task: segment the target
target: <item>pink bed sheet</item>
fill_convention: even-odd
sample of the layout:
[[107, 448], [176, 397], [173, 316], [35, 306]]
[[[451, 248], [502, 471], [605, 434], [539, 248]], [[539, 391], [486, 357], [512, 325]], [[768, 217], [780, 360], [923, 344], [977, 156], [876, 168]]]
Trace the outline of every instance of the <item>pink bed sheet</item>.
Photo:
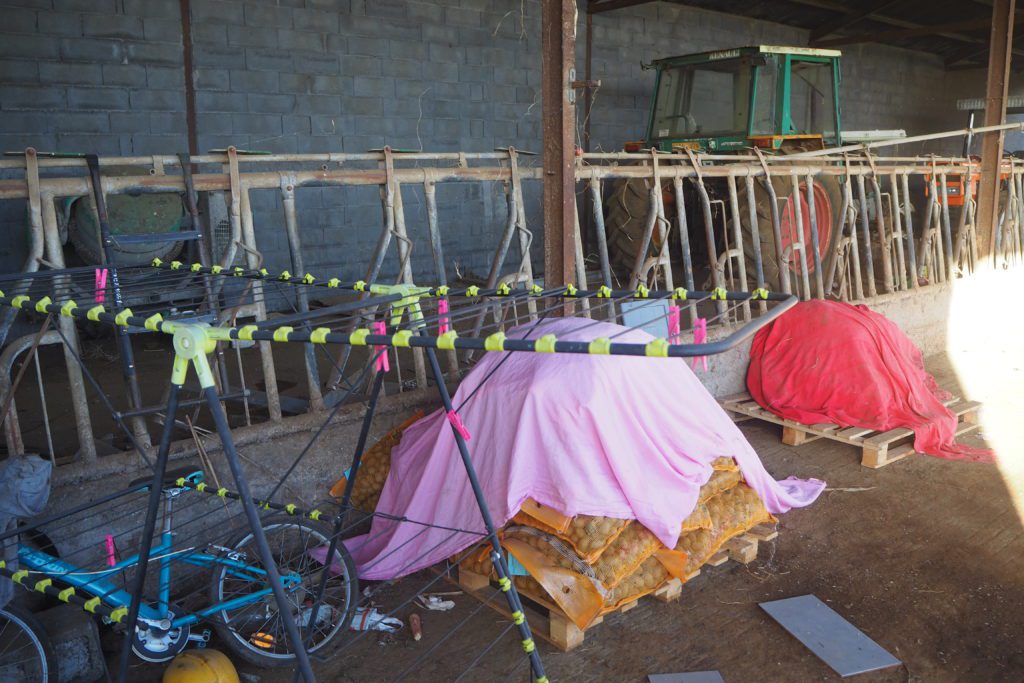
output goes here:
[[[494, 522], [500, 528], [529, 497], [566, 515], [587, 514], [639, 520], [669, 548], [676, 544], [682, 522], [696, 506], [699, 489], [712, 475], [711, 461], [720, 456], [735, 456], [746, 482], [760, 494], [770, 512], [780, 513], [812, 503], [825, 487], [824, 481], [789, 478], [778, 482], [766, 471], [754, 449], [682, 359], [523, 353], [488, 353], [464, 379], [452, 400], [472, 438], [467, 444]], [[409, 427], [392, 453], [392, 466], [376, 510], [401, 520], [375, 516], [369, 533], [346, 541], [363, 579], [380, 580], [403, 576], [434, 564], [476, 543], [486, 530], [446, 415], [441, 409]], [[647, 333], [585, 319], [561, 318], [522, 326], [508, 333], [509, 338], [535, 338], [548, 333], [569, 341], [617, 336], [616, 341], [647, 342], [653, 338]]]

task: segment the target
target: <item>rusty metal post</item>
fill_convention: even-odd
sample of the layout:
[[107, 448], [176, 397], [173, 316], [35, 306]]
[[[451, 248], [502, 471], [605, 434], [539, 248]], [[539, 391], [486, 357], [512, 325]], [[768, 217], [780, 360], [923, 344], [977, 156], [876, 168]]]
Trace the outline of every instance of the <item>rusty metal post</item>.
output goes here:
[[[281, 173], [281, 197], [284, 210], [286, 234], [290, 251], [292, 270], [295, 276], [302, 278], [306, 273], [302, 251], [302, 246], [296, 208], [296, 192], [297, 180], [293, 174]], [[307, 381], [311, 409], [317, 411], [324, 409], [315, 345], [307, 342], [304, 347]], [[304, 286], [296, 287], [296, 304], [299, 311], [305, 313], [309, 311], [309, 303], [308, 292]]]
[[[260, 354], [268, 412], [272, 422], [279, 422], [282, 418], [279, 393], [271, 343], [267, 341], [258, 341], [256, 345]], [[242, 233], [242, 243], [248, 247], [246, 251], [247, 267], [251, 270], [258, 270], [261, 266], [261, 260], [255, 251], [256, 244], [254, 222], [248, 187], [243, 184], [239, 191], [240, 217]], [[255, 279], [252, 284], [253, 307], [257, 321], [261, 322], [267, 320], [263, 283]]]
[[[986, 104], [984, 122], [985, 126], [1001, 124], [1005, 121], [1014, 23], [1011, 19], [1015, 12], [1015, 0], [995, 0], [993, 4], [988, 68], [986, 86]], [[999, 211], [1000, 182], [1000, 166], [1003, 153], [1004, 131], [986, 132], [982, 138], [982, 155], [978, 203], [978, 241], [979, 255], [983, 259], [993, 256], [994, 232]]]
[[[77, 330], [73, 319], [62, 315], [57, 321], [57, 325], [66, 340], [63, 350], [71, 400], [82, 459], [86, 463], [95, 463], [97, 456], [91, 421], [89, 404], [86, 392], [81, 367], [78, 362], [81, 355]], [[54, 202], [55, 196], [44, 191], [41, 195], [41, 205], [46, 255], [49, 262], [57, 269], [63, 269], [65, 264]]]
[[575, 0], [542, 0], [542, 95], [544, 188], [543, 193], [545, 274], [545, 284], [549, 288], [566, 284], [573, 280], [574, 229], [575, 217], [575, 146], [574, 142], [575, 110], [575, 92], [572, 87], [574, 75], [576, 19], [577, 13]]

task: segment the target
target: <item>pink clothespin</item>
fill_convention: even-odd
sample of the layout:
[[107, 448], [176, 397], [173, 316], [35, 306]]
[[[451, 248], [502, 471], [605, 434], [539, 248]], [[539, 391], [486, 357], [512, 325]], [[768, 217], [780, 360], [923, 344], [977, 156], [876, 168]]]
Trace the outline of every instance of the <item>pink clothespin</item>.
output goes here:
[[[706, 343], [707, 337], [707, 319], [698, 317], [694, 323], [694, 344], [701, 344]], [[699, 362], [702, 362], [704, 371], [708, 371], [707, 356], [701, 356], [692, 358], [691, 368], [696, 369]]]
[[439, 327], [439, 335], [443, 335], [449, 331], [449, 318], [447, 315], [449, 312], [449, 303], [447, 298], [440, 298], [438, 301]]
[[[388, 354], [388, 348], [385, 346], [374, 346], [374, 351], [379, 353], [376, 360], [376, 371], [381, 371], [388, 372], [390, 368]], [[386, 335], [386, 323], [382, 321], [371, 323], [370, 327], [373, 333], [379, 335]]]
[[116, 553], [114, 539], [110, 533], [105, 536], [106, 558], [107, 566], [113, 567], [117, 564], [116, 559]]
[[668, 316], [669, 340], [670, 343], [678, 343], [680, 332], [680, 318], [681, 308], [670, 304]]
[[457, 432], [462, 436], [464, 440], [468, 441], [471, 437], [470, 433], [455, 410], [454, 409], [447, 412], [447, 418], [455, 430]]
[[109, 270], [105, 268], [101, 269], [95, 269], [95, 300], [98, 305], [104, 303], [105, 297], [105, 289]]

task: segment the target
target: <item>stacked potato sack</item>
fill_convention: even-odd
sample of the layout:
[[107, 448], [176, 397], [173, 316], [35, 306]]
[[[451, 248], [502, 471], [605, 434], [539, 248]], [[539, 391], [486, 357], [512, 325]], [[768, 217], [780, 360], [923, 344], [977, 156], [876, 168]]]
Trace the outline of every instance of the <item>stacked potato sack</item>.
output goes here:
[[[528, 574], [513, 577], [516, 585], [524, 594], [551, 599], [581, 628], [585, 628], [598, 616], [655, 591], [673, 578], [686, 581], [730, 539], [761, 523], [775, 521], [755, 492], [744, 483], [737, 466], [730, 457], [715, 461], [715, 473], [702, 489], [697, 506], [683, 524], [677, 546], [665, 548], [652, 533], [636, 521], [582, 515], [566, 518], [530, 500], [501, 532], [503, 545]], [[467, 568], [478, 573], [494, 575], [487, 549], [469, 560]]]
[[[355, 509], [369, 513], [375, 510], [391, 467], [391, 451], [399, 443], [403, 431], [425, 415], [423, 411], [418, 411], [407, 420], [387, 433], [382, 439], [365, 451], [360, 462], [351, 497], [351, 504]], [[330, 496], [341, 498], [347, 484], [347, 477], [343, 476], [330, 488]]]
[[[738, 467], [732, 458], [718, 458], [713, 464], [715, 473], [701, 489], [697, 505], [682, 526], [676, 547], [666, 549], [649, 530], [635, 520], [585, 515], [569, 517], [529, 499], [501, 531], [502, 544], [526, 573], [514, 576], [514, 583], [524, 594], [552, 599], [579, 628], [586, 628], [596, 617], [657, 590], [673, 578], [685, 581], [716, 553], [726, 541], [764, 522], [775, 521], [755, 492], [744, 483]], [[356, 508], [370, 513], [375, 509], [391, 466], [391, 450], [398, 444], [404, 430], [423, 415], [417, 414], [395, 429], [364, 453], [351, 500]], [[488, 548], [483, 548], [468, 558], [459, 558], [466, 569], [495, 578]], [[331, 495], [341, 496], [347, 480], [343, 477], [331, 488]]]

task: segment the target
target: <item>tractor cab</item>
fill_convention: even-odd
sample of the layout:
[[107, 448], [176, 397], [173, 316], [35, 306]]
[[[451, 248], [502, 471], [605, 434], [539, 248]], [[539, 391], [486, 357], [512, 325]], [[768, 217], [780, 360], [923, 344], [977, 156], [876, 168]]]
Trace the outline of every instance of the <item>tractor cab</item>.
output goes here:
[[715, 153], [727, 153], [754, 146], [783, 153], [825, 148], [841, 144], [838, 91], [840, 51], [796, 47], [754, 46], [661, 59], [650, 65], [657, 73], [654, 99], [645, 140], [625, 144], [627, 152], [652, 147], [667, 153], [686, 149]]

